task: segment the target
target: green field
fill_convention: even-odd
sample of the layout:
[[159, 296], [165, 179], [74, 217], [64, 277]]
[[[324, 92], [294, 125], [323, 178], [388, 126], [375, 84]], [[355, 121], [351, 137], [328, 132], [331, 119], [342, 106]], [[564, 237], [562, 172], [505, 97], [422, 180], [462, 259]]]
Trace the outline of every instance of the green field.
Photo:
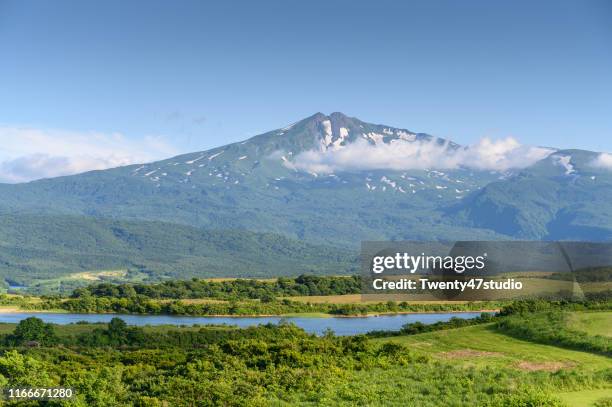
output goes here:
[[[529, 376], [538, 374], [569, 375], [601, 372], [612, 369], [612, 358], [583, 351], [565, 349], [555, 346], [535, 343], [511, 337], [496, 330], [493, 323], [443, 331], [439, 331], [407, 336], [373, 339], [374, 342], [383, 343], [393, 342], [402, 344], [422, 354], [430, 356], [441, 362], [448, 362], [466, 369], [496, 369], [500, 370], [509, 369]], [[612, 382], [608, 381], [608, 385], [603, 387], [599, 386], [570, 391], [561, 387], [551, 390], [564, 405], [573, 407], [592, 406], [596, 402], [612, 396]], [[600, 335], [609, 333], [612, 317], [612, 312], [572, 312], [570, 316], [568, 328], [586, 332], [590, 335]], [[387, 376], [388, 372], [381, 372], [378, 381], [398, 380]], [[391, 398], [390, 405], [394, 405]]]
[[593, 406], [597, 402], [603, 399], [608, 399], [612, 398], [612, 388], [607, 388], [605, 389], [601, 389], [587, 390], [571, 392], [562, 392], [558, 394], [559, 398], [568, 405], [574, 407]]
[[569, 317], [569, 327], [574, 330], [584, 332], [590, 335], [600, 335], [610, 337], [612, 337], [612, 312], [597, 312], [595, 313], [571, 313]]

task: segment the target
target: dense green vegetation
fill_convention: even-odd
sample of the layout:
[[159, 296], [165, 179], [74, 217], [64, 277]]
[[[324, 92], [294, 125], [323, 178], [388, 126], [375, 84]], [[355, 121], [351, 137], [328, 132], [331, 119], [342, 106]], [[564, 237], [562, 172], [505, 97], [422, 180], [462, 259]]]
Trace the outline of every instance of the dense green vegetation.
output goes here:
[[164, 301], [137, 295], [133, 297], [125, 298], [84, 296], [69, 299], [49, 298], [40, 302], [21, 305], [25, 309], [49, 310], [60, 309], [71, 312], [82, 313], [127, 313], [150, 314], [191, 315], [279, 315], [295, 313], [310, 313], [314, 312], [349, 316], [373, 313], [426, 312], [477, 311], [485, 309], [494, 309], [499, 307], [504, 303], [498, 302], [493, 302], [413, 304], [407, 302], [357, 303], [342, 304], [324, 303], [311, 303], [287, 299], [277, 300], [212, 301], [196, 302], [173, 300]]
[[18, 324], [13, 333], [4, 337], [3, 341], [6, 346], [21, 346], [30, 344], [38, 346], [43, 345], [47, 346], [56, 344], [58, 340], [53, 326], [44, 322], [38, 318], [31, 317], [23, 320]]
[[405, 324], [398, 332], [388, 331], [370, 331], [367, 335], [371, 337], [385, 337], [405, 335], [412, 335], [443, 330], [453, 329], [480, 324], [484, 324], [492, 322], [495, 318], [495, 315], [488, 313], [482, 313], [480, 316], [469, 319], [453, 317], [448, 321], [440, 321], [430, 324], [425, 324], [421, 322], [417, 322]]
[[361, 278], [357, 276], [343, 277], [304, 275], [294, 278], [281, 277], [271, 281], [250, 279], [240, 279], [220, 281], [211, 281], [200, 279], [167, 281], [159, 284], [118, 284], [104, 283], [92, 285], [75, 290], [71, 296], [73, 299], [87, 296], [123, 298], [132, 298], [138, 295], [155, 299], [192, 299], [209, 298], [229, 300], [248, 299], [271, 299], [275, 297], [306, 296], [356, 294], [361, 293]]
[[[377, 313], [472, 311], [501, 309], [504, 315], [546, 310], [552, 307], [569, 309], [605, 309], [609, 306], [610, 292], [587, 293], [585, 301], [487, 301], [460, 303], [415, 303], [390, 301], [382, 302], [359, 302], [339, 303], [315, 301], [306, 301], [309, 296], [338, 296], [359, 292], [361, 284], [359, 276], [345, 277], [302, 275], [295, 278], [280, 278], [273, 280], [236, 279], [221, 281], [210, 281], [199, 279], [183, 281], [172, 281], [155, 284], [95, 284], [75, 290], [70, 297], [50, 296], [32, 301], [25, 297], [0, 297], [0, 304], [17, 305], [23, 309], [52, 310], [58, 309], [79, 313], [122, 313], [188, 315], [279, 315], [299, 313], [321, 313], [350, 316]], [[299, 296], [301, 301], [291, 300], [292, 296]]]
[[357, 291], [360, 285], [360, 277], [331, 277], [301, 276], [293, 279], [281, 278], [274, 281], [247, 280], [211, 281], [194, 279], [190, 281], [176, 281], [150, 285], [144, 284], [98, 284], [75, 290], [70, 298], [48, 297], [39, 302], [20, 304], [24, 309], [58, 309], [80, 313], [123, 313], [189, 315], [276, 315], [313, 312], [347, 316], [374, 313], [470, 311], [502, 309], [503, 315], [546, 310], [552, 306], [570, 309], [607, 309], [610, 297], [607, 292], [588, 294], [586, 301], [488, 301], [461, 303], [415, 303], [390, 301], [377, 303], [366, 302], [340, 303], [293, 301], [291, 297], [277, 298], [276, 294], [282, 296], [296, 294], [308, 296], [324, 294], [345, 294]]
[[0, 215], [0, 282], [6, 281], [15, 285], [27, 285], [29, 291], [35, 293], [69, 292], [76, 287], [91, 283], [91, 279], [78, 277], [84, 272], [91, 272], [93, 278], [98, 278], [95, 272], [107, 270], [122, 270], [126, 273], [120, 277], [106, 277], [110, 282], [133, 281], [157, 281], [174, 278], [233, 276], [256, 277], [308, 274], [355, 274], [358, 268], [356, 251], [312, 244], [270, 233], [256, 233], [243, 230], [206, 230], [188, 226], [149, 221], [126, 221], [91, 218], [80, 216], [16, 215]]
[[22, 307], [26, 309], [32, 306], [33, 302], [33, 297], [28, 296], [0, 294], [0, 305], [5, 306], [13, 306]]
[[276, 315], [296, 313], [325, 313], [337, 315], [364, 315], [370, 313], [459, 311], [469, 311], [499, 308], [504, 303], [498, 302], [412, 304], [407, 302], [355, 303], [338, 304], [321, 302], [295, 301], [291, 300], [291, 296], [328, 296], [360, 293], [361, 281], [359, 276], [336, 277], [327, 276], [302, 275], [294, 278], [280, 278], [272, 280], [238, 279], [215, 281], [196, 279], [184, 281], [177, 280], [154, 284], [122, 284], [100, 283], [77, 289], [67, 298], [57, 296], [43, 297], [42, 301], [28, 302], [26, 298], [6, 297], [4, 302], [8, 305], [18, 305], [25, 309], [59, 309], [80, 313], [124, 313], [190, 315]]
[[[71, 386], [77, 395], [70, 405], [89, 406], [189, 406], [381, 405], [458, 406], [469, 405], [505, 407], [536, 406], [565, 406], [555, 393], [604, 388], [612, 383], [612, 368], [568, 369], [557, 371], [528, 371], [509, 366], [466, 366], [459, 362], [437, 357], [435, 348], [424, 352], [401, 343], [373, 341], [364, 336], [337, 337], [330, 333], [320, 337], [309, 335], [289, 324], [271, 325], [242, 329], [227, 327], [210, 327], [195, 329], [159, 329], [130, 327], [117, 317], [108, 324], [85, 324], [78, 330], [44, 324], [34, 317], [21, 322], [12, 333], [1, 336], [0, 343], [4, 348], [0, 357], [0, 386]], [[410, 333], [414, 338], [438, 333], [431, 330], [425, 334]], [[444, 332], [466, 329], [447, 326]]]
[[567, 311], [602, 310], [608, 310], [612, 308], [612, 297], [608, 291], [603, 293], [595, 293], [592, 295], [586, 295], [586, 300], [549, 300], [541, 299], [517, 300], [505, 303], [499, 313], [501, 316], [522, 315], [527, 315], [541, 312], [562, 310]]

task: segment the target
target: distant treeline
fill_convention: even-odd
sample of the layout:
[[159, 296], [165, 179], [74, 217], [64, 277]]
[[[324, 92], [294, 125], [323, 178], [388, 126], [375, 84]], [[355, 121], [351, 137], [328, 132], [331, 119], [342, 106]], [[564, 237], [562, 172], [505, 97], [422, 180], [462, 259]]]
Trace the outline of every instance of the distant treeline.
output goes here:
[[212, 281], [203, 279], [175, 280], [154, 284], [121, 284], [101, 283], [74, 290], [71, 298], [78, 298], [87, 296], [121, 298], [133, 298], [139, 296], [154, 299], [195, 299], [208, 298], [228, 300], [237, 299], [270, 299], [274, 297], [334, 295], [356, 294], [361, 292], [361, 278], [357, 276], [342, 277], [328, 276], [300, 275], [299, 277], [291, 278], [280, 277], [274, 280], [239, 279], [220, 281]]
[[197, 329], [146, 330], [136, 326], [129, 326], [120, 318], [112, 318], [109, 323], [76, 323], [88, 328], [81, 332], [71, 335], [58, 335], [57, 331], [63, 331], [62, 326], [46, 323], [37, 317], [29, 317], [19, 322], [12, 334], [0, 335], [0, 346], [16, 347], [21, 346], [32, 347], [62, 345], [66, 346], [109, 347], [160, 348], [168, 347], [189, 348], [196, 348], [222, 341], [244, 339], [255, 339], [264, 340], [276, 335], [281, 331], [287, 338], [312, 336], [296, 326], [282, 322], [278, 325], [272, 324], [261, 325], [256, 327], [238, 328], [227, 326], [208, 326]]
[[[184, 281], [177, 280], [154, 284], [119, 284], [101, 283], [75, 290], [69, 298], [55, 297], [44, 297], [42, 302], [28, 302], [26, 298], [18, 300], [14, 297], [0, 298], [0, 303], [9, 302], [22, 308], [43, 310], [60, 309], [77, 313], [121, 313], [187, 315], [277, 315], [296, 313], [325, 313], [333, 315], [354, 316], [374, 313], [431, 312], [497, 310], [503, 307], [505, 313], [515, 313], [514, 307], [531, 307], [535, 304], [551, 304], [551, 301], [520, 301], [513, 303], [506, 301], [495, 301], [460, 303], [419, 304], [391, 301], [376, 303], [361, 303], [357, 302], [345, 304], [323, 303], [291, 300], [291, 296], [337, 295], [360, 293], [361, 281], [360, 276], [340, 277], [325, 277], [309, 275], [302, 275], [295, 278], [280, 278], [273, 280], [239, 279], [222, 281], [195, 279]], [[557, 301], [558, 304], [569, 304], [573, 307], [598, 307], [606, 307], [612, 297], [612, 290], [592, 293], [585, 293], [585, 301]], [[531, 308], [530, 312], [539, 311]], [[188, 301], [193, 299], [202, 301]]]
[[580, 283], [599, 282], [612, 282], [612, 267], [603, 267], [601, 268], [587, 268], [576, 271], [572, 273], [564, 272], [566, 273], [553, 273], [545, 278], [557, 280], [572, 281], [574, 280]]
[[496, 314], [486, 313], [482, 312], [480, 316], [470, 319], [454, 317], [447, 321], [439, 321], [431, 324], [427, 324], [417, 321], [418, 322], [404, 324], [399, 331], [369, 331], [366, 335], [370, 337], [386, 337], [406, 335], [412, 335], [443, 330], [453, 329], [492, 322], [496, 319]]
[[543, 312], [547, 312], [552, 310], [575, 311], [588, 311], [586, 310], [597, 311], [612, 310], [612, 291], [607, 291], [598, 293], [586, 294], [584, 300], [552, 300], [540, 299], [516, 300], [505, 304], [500, 308], [499, 316], [505, 316], [524, 315]]

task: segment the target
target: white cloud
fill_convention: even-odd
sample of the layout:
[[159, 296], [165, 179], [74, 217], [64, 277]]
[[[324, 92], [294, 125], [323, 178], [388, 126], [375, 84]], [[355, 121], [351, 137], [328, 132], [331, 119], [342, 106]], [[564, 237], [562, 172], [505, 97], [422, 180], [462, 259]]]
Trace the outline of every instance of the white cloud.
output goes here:
[[608, 153], [600, 153], [597, 157], [593, 162], [592, 164], [596, 167], [612, 170], [612, 154]]
[[0, 182], [14, 183], [78, 173], [86, 171], [103, 169], [160, 159], [176, 154], [177, 150], [161, 137], [149, 136], [138, 139], [129, 138], [118, 133], [79, 132], [60, 130], [45, 130], [28, 127], [0, 126]]
[[497, 170], [501, 171], [516, 168], [524, 168], [546, 157], [554, 151], [546, 148], [527, 146], [522, 145], [513, 138], [494, 140], [484, 138], [479, 143], [472, 146], [454, 149], [447, 144], [439, 144], [435, 139], [431, 141], [415, 141], [395, 140], [390, 143], [383, 143], [371, 144], [364, 140], [360, 140], [339, 149], [323, 151], [310, 151], [299, 154], [294, 162], [287, 165], [299, 170], [320, 173], [329, 173], [337, 171], [349, 171], [383, 169], [399, 170], [420, 169], [452, 169], [461, 167], [485, 170]]

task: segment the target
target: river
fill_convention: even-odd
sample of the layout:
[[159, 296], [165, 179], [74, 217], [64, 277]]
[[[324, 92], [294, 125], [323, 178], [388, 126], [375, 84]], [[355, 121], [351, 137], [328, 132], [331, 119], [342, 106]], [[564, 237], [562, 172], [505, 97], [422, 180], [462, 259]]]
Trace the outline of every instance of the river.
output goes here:
[[23, 319], [30, 317], [37, 317], [46, 322], [57, 324], [68, 324], [83, 321], [92, 323], [99, 322], [107, 322], [114, 317], [121, 317], [127, 324], [136, 326], [155, 325], [216, 325], [223, 324], [244, 327], [270, 323], [276, 324], [281, 321], [285, 321], [293, 323], [307, 332], [320, 335], [330, 328], [336, 335], [342, 336], [361, 334], [376, 330], [384, 330], [395, 331], [400, 329], [404, 324], [418, 322], [429, 324], [441, 321], [447, 321], [453, 317], [464, 318], [473, 318], [479, 316], [481, 312], [449, 313], [425, 313], [397, 314], [361, 317], [331, 317], [327, 318], [292, 316], [282, 317], [232, 317], [198, 316], [153, 315], [115, 314], [86, 314], [26, 312], [0, 313], [0, 323], [16, 323]]

